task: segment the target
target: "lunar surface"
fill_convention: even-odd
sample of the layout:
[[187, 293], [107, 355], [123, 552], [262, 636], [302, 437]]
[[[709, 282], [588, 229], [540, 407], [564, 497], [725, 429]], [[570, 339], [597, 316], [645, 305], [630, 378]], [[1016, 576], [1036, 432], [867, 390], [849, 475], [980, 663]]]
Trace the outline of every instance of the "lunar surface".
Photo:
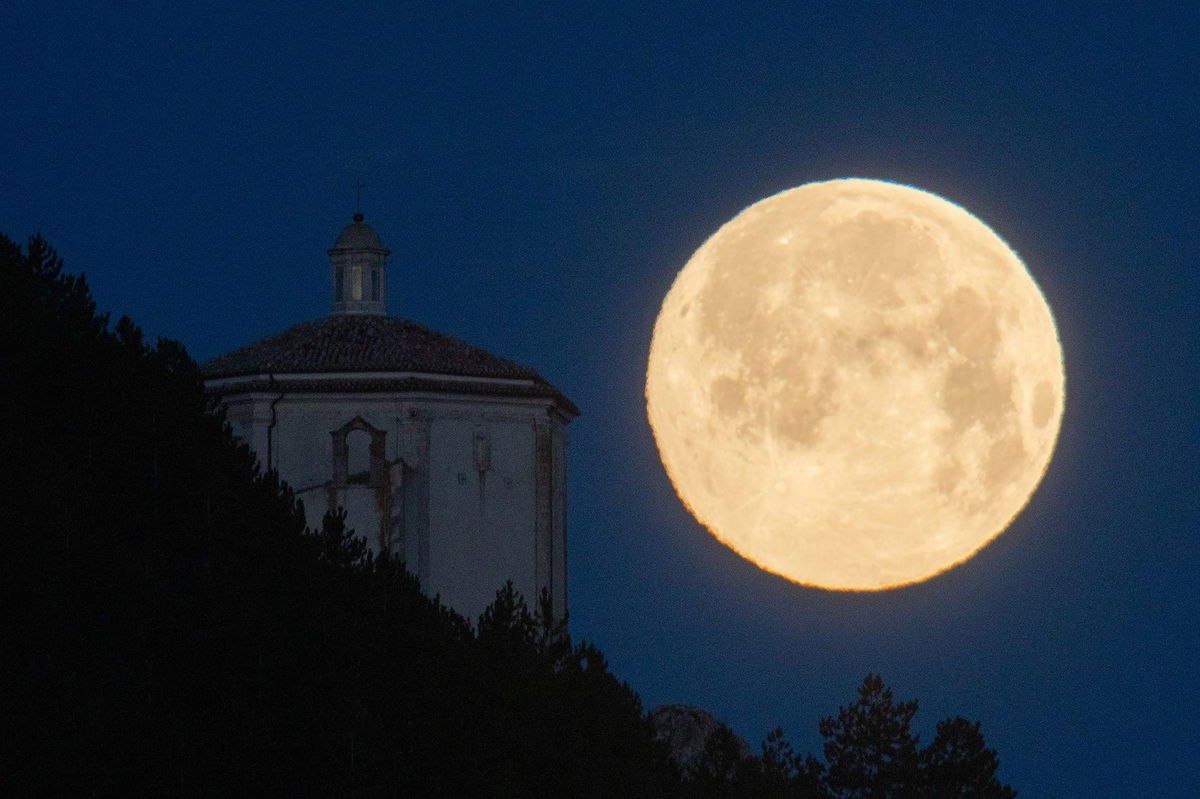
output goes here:
[[1027, 502], [1047, 468], [1057, 438], [1064, 401], [1063, 356], [1050, 310], [1032, 278], [1015, 253], [984, 223], [948, 200], [914, 188], [876, 180], [845, 179], [809, 184], [780, 193], [747, 208], [710, 238], [678, 274], [656, 321], [649, 357], [646, 391], [648, 416], [665, 468], [684, 504], [719, 540], [762, 567], [802, 584], [845, 590], [877, 590], [926, 579], [968, 558], [1006, 528]]

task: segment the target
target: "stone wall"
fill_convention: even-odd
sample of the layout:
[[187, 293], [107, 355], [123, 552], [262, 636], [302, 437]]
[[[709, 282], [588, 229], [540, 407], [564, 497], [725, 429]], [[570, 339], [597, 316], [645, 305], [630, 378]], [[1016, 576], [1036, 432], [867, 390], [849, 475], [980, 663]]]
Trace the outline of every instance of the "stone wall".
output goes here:
[[444, 395], [291, 392], [238, 394], [225, 400], [233, 432], [249, 443], [265, 466], [269, 460], [304, 503], [309, 526], [318, 527], [327, 508], [346, 507], [348, 524], [376, 551], [386, 549], [403, 558], [427, 590], [474, 622], [502, 584], [509, 578], [532, 605], [543, 586], [551, 591], [557, 615], [566, 613], [565, 423], [548, 400]]

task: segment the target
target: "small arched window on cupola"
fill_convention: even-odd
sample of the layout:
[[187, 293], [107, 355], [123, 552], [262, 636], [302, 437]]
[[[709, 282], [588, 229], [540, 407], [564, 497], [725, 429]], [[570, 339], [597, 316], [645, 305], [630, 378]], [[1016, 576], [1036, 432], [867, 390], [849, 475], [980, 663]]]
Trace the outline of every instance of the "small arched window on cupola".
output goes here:
[[344, 487], [357, 485], [375, 487], [383, 485], [386, 481], [386, 431], [375, 428], [358, 415], [341, 427], [331, 432], [332, 442], [332, 468], [333, 486]]

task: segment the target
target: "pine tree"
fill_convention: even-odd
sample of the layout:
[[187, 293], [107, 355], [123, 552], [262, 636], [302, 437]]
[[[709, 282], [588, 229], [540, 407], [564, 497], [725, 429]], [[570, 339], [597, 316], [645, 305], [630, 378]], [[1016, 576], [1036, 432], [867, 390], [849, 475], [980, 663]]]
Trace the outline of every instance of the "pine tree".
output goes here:
[[858, 701], [839, 710], [837, 716], [823, 719], [818, 728], [825, 739], [824, 752], [828, 767], [826, 782], [831, 795], [837, 799], [899, 799], [915, 795], [918, 762], [917, 739], [911, 732], [911, 722], [917, 710], [916, 701], [896, 703], [891, 690], [884, 685], [880, 675], [867, 675], [858, 691]]
[[826, 795], [823, 789], [824, 767], [815, 757], [798, 755], [787, 740], [781, 728], [777, 728], [769, 733], [761, 748], [762, 796], [783, 799], [822, 799]]
[[995, 774], [998, 767], [998, 759], [994, 750], [987, 748], [982, 735], [979, 722], [970, 722], [960, 716], [938, 722], [934, 741], [920, 753], [920, 764], [922, 796], [931, 799], [1014, 799], [1016, 793], [1011, 787], [1001, 784]]

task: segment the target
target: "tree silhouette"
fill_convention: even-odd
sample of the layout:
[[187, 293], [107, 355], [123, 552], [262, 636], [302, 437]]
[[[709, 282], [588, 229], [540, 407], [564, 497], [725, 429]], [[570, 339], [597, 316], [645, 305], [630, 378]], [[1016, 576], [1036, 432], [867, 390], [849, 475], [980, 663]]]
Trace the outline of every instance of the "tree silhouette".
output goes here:
[[819, 799], [826, 796], [824, 785], [825, 768], [818, 760], [810, 755], [801, 757], [784, 737], [783, 729], [777, 728], [770, 732], [762, 745], [761, 766], [762, 775], [761, 796], [776, 799]]
[[542, 609], [532, 615], [510, 585], [502, 590], [475, 633], [464, 619], [420, 592], [419, 582], [395, 559], [371, 556], [338, 512], [327, 515], [320, 531], [305, 531], [303, 510], [274, 473], [259, 473], [253, 456], [209, 405], [198, 370], [181, 345], [163, 339], [150, 347], [132, 322], [98, 315], [83, 278], [68, 276], [50, 246], [34, 237], [25, 252], [0, 235], [0, 447], [0, 482], [5, 488], [0, 543], [0, 714], [5, 720], [5, 757], [0, 760], [0, 787], [47, 795], [95, 794], [482, 795], [673, 796], [679, 782], [645, 722], [637, 696], [613, 677], [598, 649], [570, 643], [564, 624]]
[[826, 782], [832, 796], [842, 799], [896, 799], [913, 795], [918, 761], [917, 739], [911, 732], [911, 721], [917, 710], [916, 701], [896, 703], [890, 689], [885, 686], [880, 676], [872, 674], [866, 677], [859, 689], [857, 702], [839, 709], [837, 717], [827, 717], [820, 722], [819, 729], [825, 740], [824, 752], [828, 767]]
[[842, 799], [889, 799], [903, 797], [918, 797], [922, 799], [1012, 799], [1017, 793], [997, 779], [998, 760], [994, 751], [986, 747], [979, 724], [957, 717], [939, 722], [934, 740], [928, 747], [918, 750], [918, 739], [910, 729], [918, 706], [916, 701], [896, 702], [879, 675], [870, 674], [859, 687], [857, 702], [839, 709], [837, 716], [820, 721], [820, 732], [827, 740], [823, 748], [828, 766], [824, 783], [828, 795]]
[[920, 762], [922, 795], [931, 799], [1012, 799], [1017, 795], [1013, 789], [1000, 783], [995, 775], [998, 765], [998, 759], [994, 751], [986, 747], [978, 722], [971, 722], [959, 717], [938, 722], [934, 741], [920, 753]]
[[764, 796], [764, 782], [761, 762], [755, 758], [746, 756], [745, 747], [730, 728], [722, 724], [715, 729], [705, 742], [704, 750], [688, 775], [684, 785], [688, 795], [697, 799], [749, 799]]
[[339, 566], [347, 567], [361, 563], [367, 556], [368, 551], [365, 539], [355, 536], [353, 530], [346, 527], [347, 511], [340, 507], [331, 511], [327, 511], [323, 518], [322, 526], [315, 536], [319, 555], [326, 562]]

